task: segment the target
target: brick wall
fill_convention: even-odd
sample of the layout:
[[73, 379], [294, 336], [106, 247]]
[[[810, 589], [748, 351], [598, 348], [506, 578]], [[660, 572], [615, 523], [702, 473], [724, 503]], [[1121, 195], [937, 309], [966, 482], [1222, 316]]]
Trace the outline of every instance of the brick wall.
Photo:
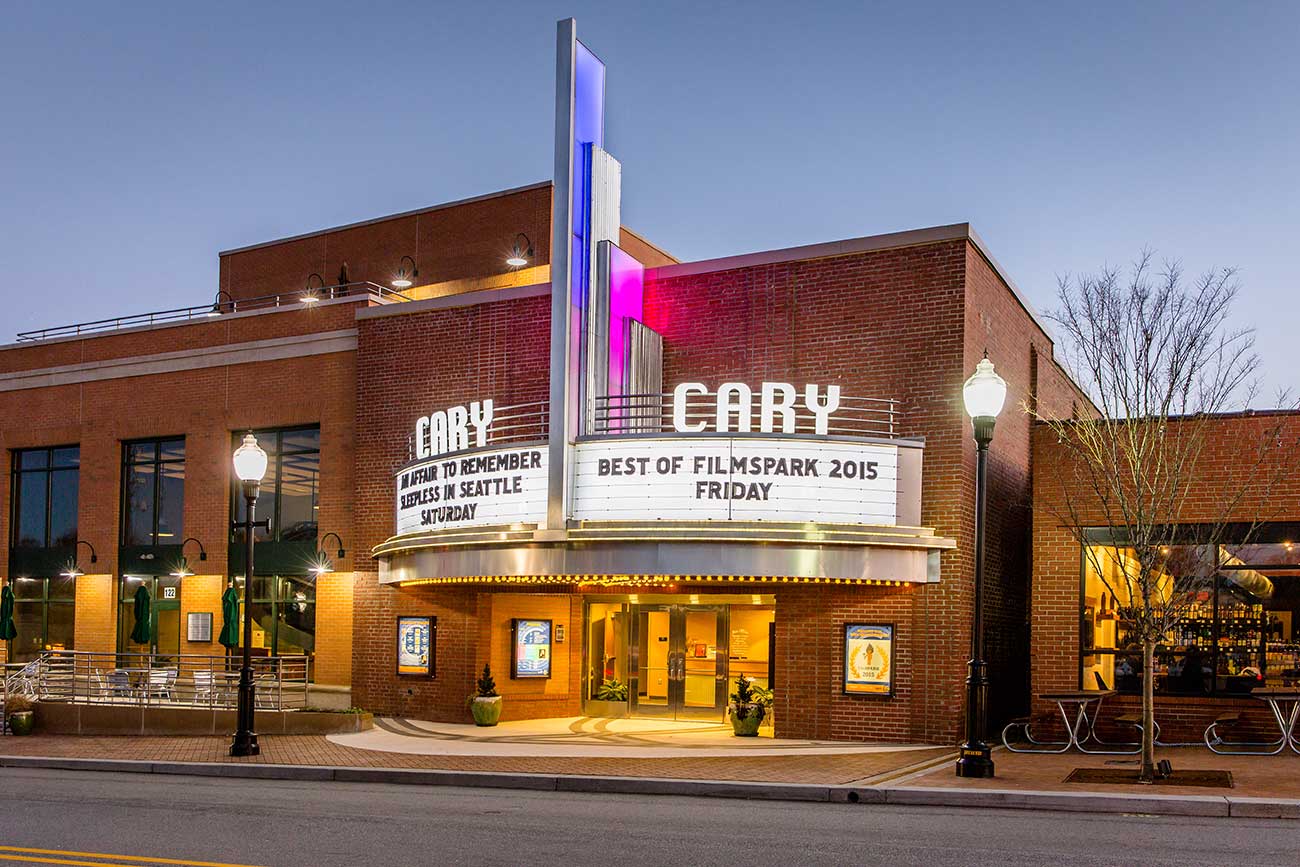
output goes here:
[[547, 183], [306, 235], [223, 254], [220, 258], [219, 285], [237, 299], [301, 291], [312, 273], [320, 274], [326, 285], [335, 285], [346, 261], [350, 282], [370, 281], [388, 287], [398, 270], [403, 256], [413, 257], [420, 274], [412, 278], [417, 285], [480, 277], [511, 271], [505, 263], [520, 231], [530, 238], [535, 253], [530, 265], [549, 264], [551, 185]]
[[[0, 392], [0, 451], [4, 451], [7, 476], [8, 450], [51, 445], [80, 444], [78, 534], [97, 549], [96, 575], [78, 578], [74, 649], [111, 651], [115, 649], [122, 441], [165, 436], [186, 437], [184, 533], [201, 541], [209, 556], [201, 565], [193, 542], [186, 549], [191, 568], [204, 574], [183, 579], [181, 594], [182, 611], [210, 610], [220, 617], [219, 598], [227, 571], [231, 438], [233, 431], [310, 424], [321, 425], [320, 533], [335, 531], [347, 542], [353, 537], [352, 516], [355, 361], [353, 352], [333, 353]], [[201, 320], [169, 327], [122, 332], [77, 340], [58, 341], [0, 349], [0, 372], [38, 369], [57, 364], [79, 364], [354, 328], [356, 308], [366, 302], [353, 302]], [[324, 631], [321, 664], [337, 678], [350, 668], [350, 619], [333, 624], [328, 614], [317, 626]], [[7, 477], [0, 494], [0, 576], [8, 575], [9, 484]], [[185, 644], [182, 649], [203, 653], [219, 652], [219, 646]], [[349, 633], [346, 641], [331, 642], [327, 633], [337, 627]], [[344, 575], [351, 573], [349, 559], [333, 565]], [[90, 570], [87, 549], [80, 550], [81, 568]]]
[[[499, 407], [548, 399], [549, 294], [512, 300], [359, 320], [356, 392], [356, 569], [353, 633], [353, 701], [375, 711], [460, 719], [465, 715], [464, 701], [486, 656], [487, 644], [479, 645], [480, 627], [490, 618], [490, 609], [481, 611], [477, 592], [456, 588], [396, 588], [377, 585], [377, 565], [368, 552], [393, 534], [394, 471], [407, 461], [407, 434], [413, 431], [416, 418], [441, 408], [491, 397]], [[430, 614], [438, 617], [438, 676], [434, 680], [398, 677], [392, 639], [398, 614]]]
[[[1034, 489], [1032, 626], [1031, 642], [1032, 692], [1080, 689], [1080, 655], [1082, 550], [1064, 519], [1064, 498], [1070, 496], [1084, 526], [1105, 526], [1107, 522], [1098, 504], [1085, 488], [1071, 483], [1070, 455], [1047, 425], [1037, 425], [1033, 431]], [[1219, 417], [1211, 422], [1210, 443], [1188, 474], [1195, 481], [1179, 520], [1187, 524], [1218, 519], [1223, 506], [1239, 489], [1247, 492], [1231, 520], [1300, 521], [1300, 476], [1291, 471], [1265, 494], [1265, 474], [1252, 472], [1259, 443], [1281, 423], [1285, 460], [1295, 460], [1300, 433], [1300, 414], [1282, 415], [1263, 413]], [[1165, 741], [1196, 741], [1216, 713], [1231, 710], [1245, 711], [1250, 728], [1258, 732], [1268, 732], [1267, 708], [1255, 700], [1157, 696], [1156, 713]], [[1107, 715], [1137, 708], [1138, 696], [1121, 696], [1109, 701]], [[1035, 712], [1051, 709], [1045, 703], [1035, 701]], [[1170, 433], [1177, 436], [1177, 424]]]

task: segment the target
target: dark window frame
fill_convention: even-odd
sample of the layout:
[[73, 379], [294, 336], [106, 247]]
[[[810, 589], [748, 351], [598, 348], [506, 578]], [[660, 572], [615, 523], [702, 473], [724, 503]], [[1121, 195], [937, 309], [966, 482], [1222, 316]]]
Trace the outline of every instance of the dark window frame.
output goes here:
[[[16, 449], [11, 450], [10, 497], [10, 532], [9, 545], [11, 549], [21, 548], [29, 550], [65, 547], [68, 543], [57, 544], [52, 540], [54, 497], [53, 490], [56, 473], [75, 475], [79, 512], [80, 496], [80, 444], [65, 444], [53, 446]], [[21, 483], [24, 477], [43, 474], [45, 478], [44, 494], [45, 498], [44, 525], [41, 540], [44, 544], [33, 546], [19, 544], [21, 512]], [[74, 465], [56, 466], [54, 462], [54, 452], [77, 449], [77, 459]], [[44, 466], [33, 468], [22, 468], [22, 456], [44, 451], [46, 458]], [[77, 539], [79, 531], [79, 515], [73, 515], [73, 539]]]
[[[159, 504], [162, 498], [163, 470], [164, 465], [180, 465], [182, 469], [181, 503], [180, 507], [181, 523], [173, 535], [179, 540], [184, 537], [184, 471], [188, 456], [185, 451], [186, 439], [184, 435], [128, 440], [122, 442], [120, 509], [119, 521], [120, 527], [119, 544], [125, 547], [140, 547], [139, 543], [129, 542], [130, 524], [130, 488], [128, 480], [131, 467], [149, 466], [153, 469], [152, 514], [150, 541], [143, 547], [155, 547], [159, 545]], [[153, 445], [153, 458], [147, 461], [131, 459], [131, 449], [143, 445]], [[179, 460], [162, 458], [163, 446], [180, 443], [183, 455]], [[165, 544], [178, 544], [178, 541]]]
[[[49, 576], [21, 576], [20, 580], [34, 580], [42, 582], [40, 598], [21, 596], [15, 599], [15, 620], [20, 609], [39, 607], [41, 615], [40, 650], [36, 651], [38, 656], [49, 643], [50, 606], [55, 605], [68, 606], [73, 615], [72, 622], [73, 631], [72, 640], [68, 641], [65, 649], [74, 649], [76, 609], [75, 602], [75, 576], [69, 579], [71, 586], [67, 595], [51, 595], [51, 584], [56, 580]], [[25, 661], [14, 657], [10, 662]]]

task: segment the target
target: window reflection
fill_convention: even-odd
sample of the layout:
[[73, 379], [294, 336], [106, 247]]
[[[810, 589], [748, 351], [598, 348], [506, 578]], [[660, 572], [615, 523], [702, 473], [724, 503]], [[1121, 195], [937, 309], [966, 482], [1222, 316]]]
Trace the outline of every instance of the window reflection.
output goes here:
[[[1172, 695], [1245, 695], [1262, 688], [1293, 688], [1300, 683], [1300, 548], [1288, 541], [1245, 544], [1169, 546], [1160, 550], [1160, 574], [1156, 590], [1158, 602], [1186, 609], [1177, 625], [1164, 636], [1155, 653], [1154, 691]], [[1123, 692], [1139, 692], [1145, 677], [1140, 641], [1130, 623], [1124, 569], [1132, 569], [1135, 551], [1119, 547], [1097, 547], [1086, 558], [1081, 615], [1082, 681], [1085, 688], [1114, 688]], [[1284, 530], [1274, 529], [1273, 538]]]
[[124, 446], [122, 541], [124, 545], [143, 546], [178, 544], [184, 538], [183, 527], [185, 464], [185, 447], [183, 438], [129, 443]]
[[10, 546], [17, 548], [45, 548], [75, 545], [77, 538], [78, 508], [79, 446], [19, 450], [14, 452], [11, 472], [12, 520]]

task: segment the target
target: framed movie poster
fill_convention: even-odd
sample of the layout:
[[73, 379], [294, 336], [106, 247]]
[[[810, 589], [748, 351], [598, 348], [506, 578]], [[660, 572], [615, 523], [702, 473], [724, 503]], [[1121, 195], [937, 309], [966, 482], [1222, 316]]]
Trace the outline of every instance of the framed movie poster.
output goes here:
[[892, 696], [893, 692], [895, 661], [893, 624], [844, 624], [844, 693], [849, 695]]
[[550, 678], [552, 669], [552, 620], [512, 619], [512, 678]]
[[397, 621], [397, 675], [433, 677], [434, 673], [434, 656], [436, 624], [436, 618], [425, 616], [398, 616]]

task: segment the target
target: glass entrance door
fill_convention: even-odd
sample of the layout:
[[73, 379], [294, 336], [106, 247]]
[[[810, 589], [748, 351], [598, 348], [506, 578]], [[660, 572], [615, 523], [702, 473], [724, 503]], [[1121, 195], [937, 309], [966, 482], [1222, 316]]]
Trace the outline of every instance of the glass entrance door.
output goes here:
[[633, 605], [630, 647], [633, 664], [630, 672], [633, 677], [629, 691], [630, 711], [633, 715], [678, 719], [723, 720], [726, 698], [728, 619], [726, 605]]

